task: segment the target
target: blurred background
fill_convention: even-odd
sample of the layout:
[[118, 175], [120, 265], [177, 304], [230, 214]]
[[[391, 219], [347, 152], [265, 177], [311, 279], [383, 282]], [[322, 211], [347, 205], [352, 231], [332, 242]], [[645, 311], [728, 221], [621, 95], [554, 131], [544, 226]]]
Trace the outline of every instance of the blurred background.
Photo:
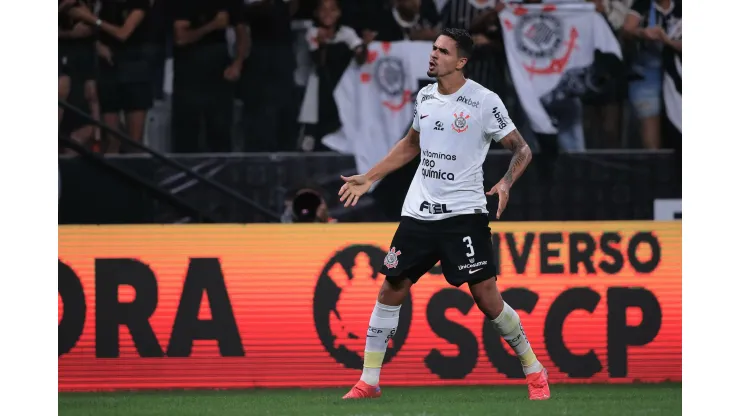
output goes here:
[[[508, 1], [494, 0], [59, 0], [59, 224], [90, 224], [398, 221], [404, 196], [419, 160], [384, 179], [358, 206], [347, 210], [338, 204], [339, 176], [362, 172], [378, 161], [409, 128], [415, 93], [431, 81], [424, 74], [431, 43], [441, 27], [462, 27], [473, 33], [477, 48], [467, 67], [467, 76], [497, 93], [535, 154], [533, 163], [514, 189], [505, 217], [506, 221], [680, 219], [681, 173], [681, 0]], [[485, 186], [492, 186], [509, 166], [510, 154], [494, 143], [484, 165]], [[536, 12], [528, 11], [522, 3], [547, 3]]]

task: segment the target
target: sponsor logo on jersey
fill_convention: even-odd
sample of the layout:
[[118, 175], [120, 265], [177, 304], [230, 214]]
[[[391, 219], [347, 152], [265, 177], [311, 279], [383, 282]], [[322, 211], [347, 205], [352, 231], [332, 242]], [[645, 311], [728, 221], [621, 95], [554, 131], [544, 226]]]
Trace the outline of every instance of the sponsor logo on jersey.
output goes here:
[[456, 161], [456, 155], [452, 154], [439, 153], [430, 151], [426, 149], [424, 149], [422, 153], [424, 157], [436, 159], [452, 161]]
[[427, 178], [451, 181], [454, 181], [455, 178], [454, 173], [442, 171], [443, 170], [436, 170], [432, 169], [422, 168], [422, 175]]
[[435, 124], [434, 130], [440, 131], [444, 131], [443, 123], [440, 121], [436, 121]]
[[465, 270], [478, 268], [484, 266], [488, 265], [488, 261], [484, 261], [480, 261], [475, 263], [469, 264], [458, 265], [458, 268], [460, 271]]
[[422, 153], [423, 156], [420, 163], [422, 167], [422, 173], [423, 177], [427, 178], [454, 181], [455, 177], [454, 173], [444, 171], [440, 169], [436, 169], [436, 161], [433, 159], [455, 161], [457, 156], [448, 154], [434, 152], [424, 149]]
[[438, 214], [449, 213], [453, 212], [447, 208], [446, 204], [430, 203], [427, 201], [423, 201], [419, 207], [419, 211], [428, 212], [435, 215]]
[[460, 96], [456, 101], [461, 102], [465, 104], [474, 108], [479, 108], [480, 106], [480, 102], [478, 101], [473, 101], [473, 100], [469, 98], [464, 96]]
[[504, 129], [507, 125], [498, 109], [498, 107], [494, 107], [492, 113], [496, 119], [497, 120], [499, 129]]
[[464, 111], [459, 113], [461, 114], [454, 113], [455, 120], [452, 126], [453, 130], [454, 130], [458, 133], [462, 133], [468, 129], [467, 121], [470, 117], [470, 115], [465, 115]]
[[431, 95], [425, 94], [422, 94], [421, 103], [425, 102], [426, 100], [431, 99], [435, 96]]

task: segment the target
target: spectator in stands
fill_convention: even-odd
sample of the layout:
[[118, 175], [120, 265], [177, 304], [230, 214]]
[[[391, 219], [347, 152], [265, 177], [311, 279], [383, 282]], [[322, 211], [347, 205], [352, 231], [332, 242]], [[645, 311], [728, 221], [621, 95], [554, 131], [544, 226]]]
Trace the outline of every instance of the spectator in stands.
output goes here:
[[295, 196], [286, 202], [286, 210], [281, 221], [284, 223], [325, 223], [336, 222], [336, 220], [329, 217], [328, 207], [324, 199], [318, 191], [308, 188], [304, 188], [295, 193]]
[[245, 63], [240, 95], [244, 106], [244, 117], [245, 151], [263, 151], [294, 150], [297, 125], [297, 114], [300, 101], [295, 95], [296, 91], [293, 75], [296, 67], [296, 60], [293, 48], [293, 34], [291, 28], [291, 19], [297, 10], [298, 0], [245, 0], [248, 5], [246, 15], [248, 24], [251, 30], [251, 49], [249, 58]]
[[[236, 83], [241, 77], [243, 64], [247, 50], [247, 33], [243, 21], [243, 4], [232, 0], [178, 0], [173, 9], [174, 19], [175, 49], [173, 56], [174, 73], [172, 107], [173, 149], [175, 153], [210, 152], [229, 152], [232, 148], [232, 138], [233, 108]], [[237, 26], [236, 54], [233, 58], [229, 54], [226, 31], [229, 26]]]
[[439, 15], [433, 0], [392, 0], [392, 7], [383, 11], [375, 20], [369, 28], [376, 33], [375, 40], [380, 41], [423, 40], [429, 41], [435, 39], [441, 27]]
[[149, 38], [152, 51], [152, 60], [151, 64], [153, 97], [155, 101], [164, 99], [164, 90], [165, 64], [169, 54], [170, 58], [172, 51], [173, 23], [172, 6], [178, 4], [178, 1], [166, 0], [152, 0], [152, 5], [147, 17], [147, 29], [149, 33]]
[[623, 32], [627, 39], [633, 41], [632, 48], [627, 48], [631, 73], [631, 79], [629, 87], [629, 99], [641, 123], [641, 131], [644, 148], [657, 149], [661, 147], [661, 124], [664, 48], [669, 48], [681, 52], [681, 42], [672, 40], [668, 34], [681, 18], [681, 0], [636, 0], [632, 5], [631, 10], [624, 23]]
[[[71, 140], [91, 151], [95, 150], [96, 146], [99, 142], [95, 138], [96, 131], [99, 131], [95, 125], [89, 122], [87, 118], [81, 116], [74, 112], [67, 112], [60, 122], [58, 132], [60, 136]], [[72, 80], [72, 86], [71, 91], [67, 99], [68, 103], [89, 114], [90, 106], [84, 91], [82, 82]], [[65, 146], [62, 146], [61, 153], [71, 155], [75, 155], [76, 151]]]
[[350, 27], [338, 24], [342, 13], [336, 0], [320, 0], [316, 10], [314, 24], [306, 33], [306, 39], [314, 65], [314, 72], [318, 80], [318, 99], [313, 102], [318, 102], [318, 121], [316, 125], [306, 125], [306, 136], [302, 145], [303, 150], [327, 149], [319, 142], [323, 136], [334, 131], [340, 127], [340, 122], [337, 108], [333, 96], [334, 90], [351, 59], [353, 58], [360, 64], [366, 59], [367, 48], [354, 29]]
[[[58, 23], [59, 55], [59, 99], [67, 100], [74, 87], [83, 88], [85, 105], [94, 119], [99, 120], [100, 114], [96, 83], [97, 72], [96, 57], [96, 37], [93, 29], [90, 25], [74, 19], [67, 13], [72, 7], [84, 5], [92, 10], [92, 0], [59, 0], [60, 9]], [[63, 109], [59, 107], [59, 124], [62, 120]], [[94, 132], [99, 139], [99, 129], [95, 128]]]
[[506, 102], [508, 94], [505, 80], [506, 62], [499, 26], [497, 12], [504, 6], [503, 2], [470, 0], [448, 0], [441, 13], [441, 19], [443, 27], [463, 28], [470, 31], [476, 42], [474, 53], [466, 67], [467, 71], [466, 75], [471, 79], [494, 91]]
[[[100, 36], [97, 48], [99, 59], [100, 76], [98, 84], [100, 106], [104, 122], [111, 128], [118, 129], [121, 124], [120, 113], [125, 113], [124, 124], [129, 137], [138, 142], [142, 142], [147, 111], [152, 107], [152, 93], [148, 31], [145, 21], [151, 5], [150, 0], [101, 0], [99, 16], [94, 15], [90, 9], [84, 6], [75, 7], [70, 13], [74, 18], [99, 28]], [[117, 137], [108, 134], [107, 153], [116, 153], [120, 151], [120, 142]]]
[[[611, 70], [617, 81], [601, 95], [598, 100], [592, 100], [587, 97], [582, 97], [584, 108], [583, 124], [588, 148], [621, 148], [620, 135], [620, 127], [622, 116], [623, 102], [626, 96], [626, 90], [627, 86], [623, 71]], [[616, 35], [621, 28], [629, 11], [629, 4], [633, 0], [588, 0], [594, 3], [597, 12], [602, 14]]]

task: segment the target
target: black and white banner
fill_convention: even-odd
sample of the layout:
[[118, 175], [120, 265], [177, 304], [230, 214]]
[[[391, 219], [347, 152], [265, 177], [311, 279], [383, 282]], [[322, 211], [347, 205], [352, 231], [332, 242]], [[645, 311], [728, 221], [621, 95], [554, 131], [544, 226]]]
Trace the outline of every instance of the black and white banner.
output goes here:
[[411, 124], [414, 110], [415, 97], [423, 82], [434, 82], [426, 74], [432, 42], [410, 41], [374, 42], [368, 46], [368, 58], [362, 66], [353, 61], [343, 74], [333, 93], [342, 125], [341, 129], [322, 138], [323, 144], [336, 152], [355, 155], [358, 172], [366, 172], [386, 155], [390, 150], [407, 132]]
[[[668, 54], [670, 52], [670, 58], [666, 61], [664, 66], [663, 89], [663, 96], [667, 117], [680, 133], [682, 130], [682, 60], [681, 53], [673, 50], [666, 46]], [[678, 40], [682, 40], [682, 22], [678, 19], [668, 30], [668, 35], [671, 39]]]
[[547, 134], [557, 134], [560, 129], [566, 129], [565, 123], [578, 122], [572, 113], [577, 106], [573, 102], [588, 94], [598, 94], [609, 80], [609, 62], [622, 60], [621, 48], [608, 23], [596, 10], [591, 2], [566, 4], [541, 4], [511, 5], [499, 13], [503, 29], [505, 46], [510, 72], [520, 101], [535, 132]]

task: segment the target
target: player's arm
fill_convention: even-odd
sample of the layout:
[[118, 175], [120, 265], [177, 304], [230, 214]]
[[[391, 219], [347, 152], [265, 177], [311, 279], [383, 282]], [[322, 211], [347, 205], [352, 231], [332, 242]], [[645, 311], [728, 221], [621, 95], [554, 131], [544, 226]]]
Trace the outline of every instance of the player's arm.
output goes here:
[[365, 174], [348, 177], [340, 176], [344, 183], [339, 192], [340, 198], [340, 202], [344, 202], [345, 207], [354, 206], [362, 195], [368, 192], [373, 183], [383, 178], [390, 173], [404, 166], [416, 157], [420, 152], [420, 116], [417, 110], [422, 93], [418, 93], [415, 105], [412, 124], [406, 136], [394, 145], [386, 156]]
[[491, 93], [484, 98], [481, 110], [484, 127], [484, 134], [486, 139], [498, 142], [504, 147], [512, 151], [513, 155], [508, 169], [504, 176], [486, 195], [498, 195], [499, 203], [496, 218], [499, 219], [508, 202], [510, 188], [523, 173], [532, 158], [531, 150], [509, 117], [508, 112], [498, 95]]
[[406, 136], [397, 143], [384, 158], [368, 171], [365, 175], [369, 181], [374, 182], [378, 181], [392, 172], [404, 166], [416, 157], [420, 152], [420, 133], [411, 126]]
[[496, 218], [499, 219], [507, 205], [509, 197], [509, 191], [513, 184], [522, 174], [530, 162], [532, 158], [531, 150], [518, 131], [519, 130], [513, 129], [502, 138], [499, 142], [506, 148], [514, 152], [508, 169], [503, 178], [489, 191], [485, 194], [490, 196], [496, 194], [499, 200]]
[[530, 148], [521, 135], [515, 128], [514, 130], [506, 135], [500, 142], [502, 146], [512, 151], [513, 155], [508, 169], [501, 181], [511, 187], [516, 180], [522, 175], [532, 158], [532, 154]]
[[372, 183], [381, 179], [390, 173], [400, 168], [415, 158], [420, 152], [420, 114], [419, 109], [422, 93], [419, 92], [416, 99], [411, 126], [406, 136], [397, 143], [383, 159], [365, 174], [368, 180]]
[[[420, 133], [412, 126], [407, 135], [396, 144], [385, 157], [365, 174], [348, 177], [341, 176], [344, 183], [339, 192], [340, 198], [340, 202], [344, 202], [345, 207], [356, 205], [359, 198], [369, 190], [373, 183], [381, 179], [390, 173], [398, 169], [406, 164], [419, 154], [420, 150]], [[415, 120], [414, 125], [418, 128], [418, 116], [415, 115]]]

